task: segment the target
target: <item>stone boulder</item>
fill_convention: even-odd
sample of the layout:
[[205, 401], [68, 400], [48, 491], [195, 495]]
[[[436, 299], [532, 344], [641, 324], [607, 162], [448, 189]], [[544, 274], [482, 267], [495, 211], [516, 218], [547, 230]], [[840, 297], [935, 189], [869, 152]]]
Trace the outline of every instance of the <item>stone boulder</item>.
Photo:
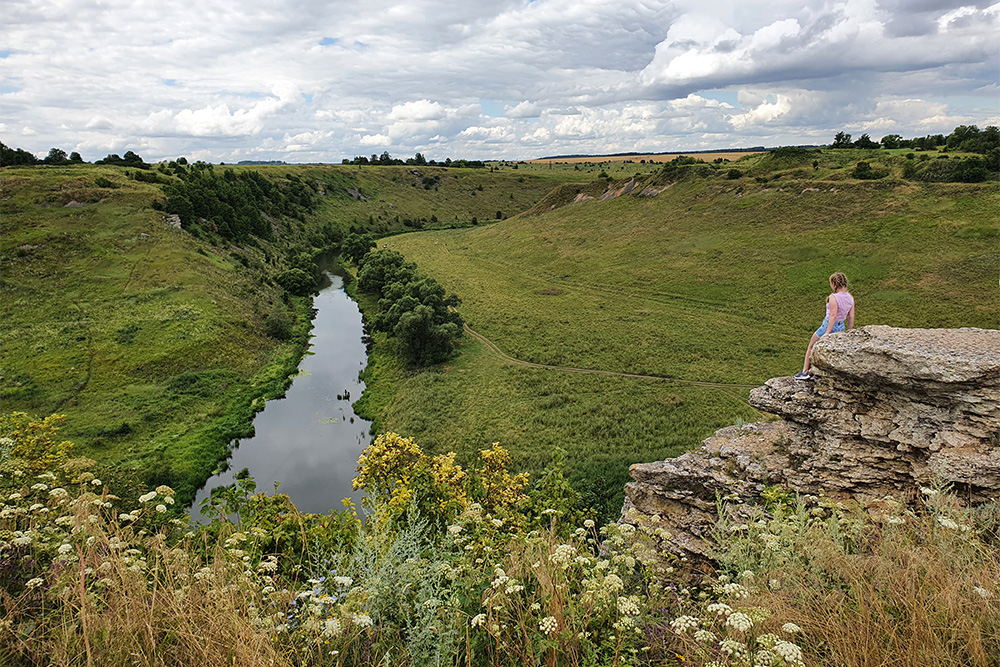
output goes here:
[[888, 494], [900, 499], [913, 496], [919, 487], [939, 482], [950, 483], [964, 502], [976, 504], [1000, 498], [1000, 331], [977, 329], [903, 329], [884, 326], [871, 326], [825, 337], [813, 349], [813, 382], [784, 377], [774, 378], [750, 393], [750, 405], [779, 416], [781, 421], [724, 428], [703, 442], [701, 449], [670, 460], [631, 466], [622, 521], [649, 521], [674, 533], [673, 547], [681, 554], [707, 557], [719, 497], [727, 499], [735, 513], [757, 503], [764, 488], [777, 484], [799, 493], [874, 503]]

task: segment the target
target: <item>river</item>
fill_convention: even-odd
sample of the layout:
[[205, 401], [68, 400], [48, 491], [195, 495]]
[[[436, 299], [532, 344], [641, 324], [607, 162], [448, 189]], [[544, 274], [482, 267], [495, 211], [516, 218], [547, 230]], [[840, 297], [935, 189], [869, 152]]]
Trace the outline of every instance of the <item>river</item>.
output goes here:
[[279, 493], [286, 493], [300, 511], [321, 513], [343, 508], [341, 501], [349, 495], [359, 506], [361, 494], [351, 489], [358, 458], [371, 439], [369, 433], [370, 423], [354, 414], [351, 403], [359, 398], [365, 386], [357, 377], [367, 363], [361, 315], [356, 304], [343, 290], [343, 278], [331, 269], [324, 271], [319, 294], [314, 299], [315, 314], [310, 349], [303, 358], [296, 376], [283, 399], [269, 401], [254, 420], [255, 436], [237, 442], [226, 471], [212, 477], [198, 493], [191, 511], [193, 520], [200, 519], [199, 505], [214, 487], [234, 483], [234, 475], [246, 467], [257, 484], [257, 490], [271, 494], [276, 482], [280, 483]]

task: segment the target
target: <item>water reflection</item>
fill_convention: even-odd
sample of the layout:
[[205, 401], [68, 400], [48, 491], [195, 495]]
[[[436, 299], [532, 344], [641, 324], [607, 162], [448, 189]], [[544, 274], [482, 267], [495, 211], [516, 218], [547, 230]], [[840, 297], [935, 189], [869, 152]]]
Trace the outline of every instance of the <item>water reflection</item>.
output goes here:
[[369, 422], [356, 417], [350, 403], [359, 398], [364, 388], [358, 377], [366, 362], [361, 316], [356, 304], [345, 294], [341, 276], [326, 272], [320, 293], [314, 300], [315, 315], [310, 350], [301, 362], [299, 375], [295, 378], [284, 399], [270, 401], [254, 421], [256, 435], [239, 443], [230, 460], [229, 470], [211, 478], [198, 493], [192, 511], [193, 518], [198, 519], [198, 506], [214, 487], [234, 483], [234, 474], [247, 467], [259, 490], [271, 493], [274, 482], [280, 482], [279, 492], [286, 493], [301, 511], [325, 513], [331, 509], [342, 509], [341, 499], [350, 496], [360, 506], [360, 494], [351, 491], [357, 458], [370, 442]]

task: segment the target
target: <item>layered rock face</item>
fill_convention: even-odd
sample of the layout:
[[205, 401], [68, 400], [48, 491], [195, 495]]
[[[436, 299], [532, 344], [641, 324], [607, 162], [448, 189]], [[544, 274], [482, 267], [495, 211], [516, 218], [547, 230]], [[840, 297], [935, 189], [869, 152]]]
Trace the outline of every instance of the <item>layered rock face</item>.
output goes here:
[[871, 326], [823, 338], [813, 349], [813, 382], [785, 377], [775, 378], [750, 393], [751, 406], [780, 416], [783, 421], [726, 427], [704, 441], [700, 450], [665, 461], [631, 466], [632, 483], [627, 485], [623, 521], [634, 522], [636, 512], [674, 533], [674, 547], [683, 553], [706, 556], [708, 532], [715, 523], [717, 498], [727, 498], [737, 506], [756, 503], [765, 487], [777, 484], [798, 492], [866, 502], [892, 495], [899, 500], [938, 480], [952, 484], [959, 497], [972, 505], [1000, 498], [1000, 331], [977, 329], [903, 329], [884, 326]]

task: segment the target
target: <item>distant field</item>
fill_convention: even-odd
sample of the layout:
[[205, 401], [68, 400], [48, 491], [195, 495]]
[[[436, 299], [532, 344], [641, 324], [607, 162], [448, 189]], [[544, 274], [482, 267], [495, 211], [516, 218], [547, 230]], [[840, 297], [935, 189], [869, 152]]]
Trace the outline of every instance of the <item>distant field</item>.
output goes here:
[[537, 470], [557, 445], [567, 449], [574, 480], [596, 498], [609, 489], [603, 507], [613, 513], [630, 463], [676, 455], [720, 427], [759, 416], [745, 404], [746, 389], [694, 386], [685, 380], [752, 385], [799, 370], [809, 336], [822, 319], [827, 277], [836, 270], [847, 272], [858, 301], [858, 326], [877, 323], [908, 327], [997, 327], [1000, 308], [992, 297], [1000, 258], [995, 218], [1000, 202], [998, 184], [911, 183], [898, 180], [851, 181], [844, 167], [852, 157], [842, 153], [807, 157], [804, 168], [757, 156], [746, 160], [746, 171], [764, 176], [727, 179], [725, 173], [681, 179], [655, 197], [630, 196], [562, 205], [538, 215], [522, 215], [486, 228], [408, 234], [385, 240], [464, 300], [460, 310], [470, 326], [512, 357], [533, 363], [676, 378], [659, 381], [600, 376], [513, 366], [475, 340], [468, 340], [458, 359], [435, 371], [411, 375], [377, 363], [371, 380], [390, 376], [399, 387], [382, 412], [382, 428], [408, 434], [435, 451], [456, 451], [465, 457], [496, 440], [509, 447], [518, 462]]
[[524, 162], [535, 164], [582, 164], [587, 163], [592, 164], [647, 161], [666, 162], [682, 156], [688, 156], [710, 162], [720, 158], [725, 160], [734, 161], [746, 156], [758, 154], [764, 151], [721, 151], [708, 153], [686, 153], [682, 152], [654, 154], [641, 154], [606, 156], [590, 156], [559, 158], [525, 160]]

